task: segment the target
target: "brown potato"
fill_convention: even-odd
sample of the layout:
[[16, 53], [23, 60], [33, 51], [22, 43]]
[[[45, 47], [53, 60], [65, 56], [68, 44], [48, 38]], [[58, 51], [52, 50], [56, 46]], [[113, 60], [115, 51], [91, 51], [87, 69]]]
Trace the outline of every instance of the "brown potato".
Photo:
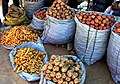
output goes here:
[[53, 78], [53, 80], [52, 78], [53, 82], [56, 82], [54, 83], [58, 82], [57, 78]]
[[[47, 79], [49, 80], [51, 80], [57, 84], [70, 84], [68, 83], [73, 84], [75, 80], [75, 82], [79, 81], [80, 83], [81, 79], [80, 81], [81, 77], [82, 73], [81, 75], [82, 72], [81, 67], [78, 62], [74, 62], [74, 60], [67, 58], [69, 57], [64, 57], [57, 55], [59, 56], [55, 55], [52, 55], [54, 56], [51, 56], [50, 60], [54, 60], [55, 61], [51, 62], [48, 62], [48, 66], [51, 65], [51, 63], [53, 64], [54, 66], [49, 75], [50, 76], [47, 75], [48, 76]], [[56, 63], [58, 62], [60, 62], [56, 65], [54, 65]], [[76, 71], [75, 72], [75, 67], [77, 67]], [[50, 77], [52, 78], [50, 79], [49, 77]], [[78, 78], [78, 79], [75, 78], [79, 77]], [[46, 72], [45, 70], [44, 72]], [[80, 70], [77, 70], [78, 69]]]
[[[75, 14], [75, 11], [71, 9], [70, 8], [69, 6], [65, 5], [62, 1], [58, 0], [59, 1], [55, 1], [51, 7], [48, 8], [52, 11], [49, 11], [48, 13], [49, 15], [60, 20], [66, 19], [70, 20]], [[55, 3], [57, 4], [54, 4]], [[55, 6], [55, 7], [54, 8], [54, 6]], [[52, 13], [51, 14], [51, 12], [52, 12]]]

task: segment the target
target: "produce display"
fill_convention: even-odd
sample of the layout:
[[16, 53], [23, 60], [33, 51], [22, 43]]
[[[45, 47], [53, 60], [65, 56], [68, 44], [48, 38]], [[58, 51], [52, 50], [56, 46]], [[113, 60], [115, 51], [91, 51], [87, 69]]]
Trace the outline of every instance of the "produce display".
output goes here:
[[4, 20], [4, 24], [9, 25], [17, 25], [23, 22], [27, 17], [26, 18], [26, 13], [23, 8], [18, 7], [14, 5], [11, 5], [8, 12], [5, 17], [6, 17], [6, 20]]
[[35, 73], [39, 75], [40, 75], [40, 71], [39, 70], [44, 64], [43, 59], [45, 58], [46, 54], [45, 52], [40, 52], [32, 48], [25, 47], [27, 48], [21, 48], [15, 52], [14, 53], [14, 58], [15, 58], [13, 62], [16, 66], [14, 69], [17, 73], [22, 72], [22, 71], [28, 73], [32, 74]]
[[33, 42], [37, 41], [38, 37], [39, 36], [35, 33], [34, 32], [31, 28], [31, 27], [23, 25], [19, 26], [15, 26], [9, 30], [5, 30], [2, 35], [1, 40], [1, 44], [5, 45], [6, 46], [17, 46], [26, 42]]
[[48, 10], [44, 9], [42, 9], [34, 13], [37, 18], [41, 20], [46, 20], [46, 11]]
[[75, 14], [75, 10], [73, 10], [63, 2], [61, 0], [59, 1], [54, 1], [52, 6], [50, 7], [49, 7], [48, 11], [48, 15], [52, 17], [56, 18], [60, 20], [68, 19], [69, 20], [73, 18]]
[[78, 19], [81, 23], [86, 24], [93, 28], [97, 30], [105, 30], [111, 27], [115, 21], [114, 17], [112, 16], [108, 16], [110, 15], [106, 16], [101, 13], [97, 13], [93, 12], [89, 13], [81, 12], [76, 15]]
[[78, 84], [80, 83], [82, 79], [81, 77], [83, 72], [82, 72], [80, 64], [77, 62], [76, 62], [70, 58], [66, 57], [59, 56], [55, 55], [52, 55], [50, 59], [50, 63], [49, 61], [47, 65], [46, 63], [43, 67], [43, 69], [46, 79], [49, 80], [50, 80], [58, 84]]
[[15, 18], [19, 18], [23, 15], [24, 11], [23, 9], [14, 5], [11, 5], [7, 15], [7, 17]]
[[120, 35], [120, 22], [116, 24], [113, 30], [116, 34]]

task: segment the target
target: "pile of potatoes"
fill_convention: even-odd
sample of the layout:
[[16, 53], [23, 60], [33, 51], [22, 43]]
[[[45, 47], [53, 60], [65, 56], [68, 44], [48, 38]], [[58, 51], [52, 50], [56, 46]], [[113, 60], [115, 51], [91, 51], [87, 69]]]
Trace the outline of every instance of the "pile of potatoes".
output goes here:
[[109, 28], [113, 25], [114, 22], [115, 24], [115, 20], [113, 16], [108, 16], [110, 15], [106, 16], [101, 13], [97, 13], [93, 12], [89, 13], [81, 12], [76, 15], [76, 16], [81, 23], [86, 24], [93, 28], [97, 30], [105, 30]]
[[82, 78], [81, 78], [83, 73], [81, 67], [81, 65], [77, 62], [76, 62], [70, 58], [66, 57], [67, 56], [63, 57], [58, 55], [52, 55], [49, 62], [43, 66], [43, 70], [45, 75], [45, 78], [48, 80], [50, 80], [57, 84], [79, 84], [81, 82]]
[[113, 30], [116, 34], [120, 35], [120, 22], [116, 24]]
[[34, 13], [37, 18], [41, 20], [46, 20], [46, 13], [47, 9], [42, 9]]
[[63, 2], [61, 0], [59, 1], [54, 1], [52, 6], [50, 7], [49, 7], [48, 11], [48, 15], [52, 17], [56, 18], [60, 20], [64, 20], [65, 19], [69, 20], [73, 18], [75, 14], [75, 10], [72, 9]]

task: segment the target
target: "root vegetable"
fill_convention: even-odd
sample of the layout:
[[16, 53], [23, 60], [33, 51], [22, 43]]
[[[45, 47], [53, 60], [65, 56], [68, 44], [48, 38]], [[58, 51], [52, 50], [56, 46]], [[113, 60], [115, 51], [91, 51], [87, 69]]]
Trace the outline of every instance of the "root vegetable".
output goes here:
[[50, 7], [49, 8], [50, 12], [49, 10], [48, 15], [49, 15], [60, 20], [67, 19], [69, 20], [73, 18], [75, 14], [75, 11], [68, 6], [64, 3], [62, 1], [58, 0], [59, 1], [54, 1], [52, 6]]
[[[80, 83], [82, 81], [80, 80], [79, 82], [79, 79], [81, 79], [82, 72], [81, 67], [78, 62], [74, 62], [76, 61], [68, 58], [69, 57], [64, 57], [60, 56], [52, 55], [50, 59], [50, 63], [49, 61], [44, 67], [43, 65], [44, 68], [47, 67], [47, 69], [48, 70], [44, 69], [43, 70], [45, 74], [45, 77], [48, 77], [45, 79], [50, 80], [56, 83], [57, 84], [73, 84], [74, 82], [78, 83], [76, 82]], [[49, 70], [49, 66], [50, 66], [53, 65], [53, 69], [50, 68]], [[56, 66], [55, 62], [56, 63], [59, 62]], [[45, 72], [47, 71], [47, 73]], [[49, 73], [49, 77], [48, 75]]]

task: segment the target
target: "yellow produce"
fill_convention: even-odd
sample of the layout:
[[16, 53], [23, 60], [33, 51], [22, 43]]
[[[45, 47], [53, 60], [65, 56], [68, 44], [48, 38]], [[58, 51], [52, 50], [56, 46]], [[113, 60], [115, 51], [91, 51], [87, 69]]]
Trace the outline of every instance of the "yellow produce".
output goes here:
[[6, 46], [10, 46], [8, 47], [13, 46], [18, 46], [26, 42], [36, 42], [38, 38], [38, 35], [35, 33], [34, 32], [31, 28], [31, 27], [23, 25], [21, 26], [15, 26], [9, 30], [5, 30], [2, 35], [1, 40], [1, 44], [5, 45]]
[[39, 75], [40, 75], [40, 71], [39, 70], [44, 64], [43, 59], [45, 58], [46, 54], [45, 52], [40, 52], [32, 48], [25, 47], [27, 48], [21, 48], [15, 52], [14, 51], [14, 56], [15, 60], [13, 62], [16, 66], [14, 69], [17, 73], [22, 72], [22, 71], [28, 73], [32, 74], [35, 73]]

